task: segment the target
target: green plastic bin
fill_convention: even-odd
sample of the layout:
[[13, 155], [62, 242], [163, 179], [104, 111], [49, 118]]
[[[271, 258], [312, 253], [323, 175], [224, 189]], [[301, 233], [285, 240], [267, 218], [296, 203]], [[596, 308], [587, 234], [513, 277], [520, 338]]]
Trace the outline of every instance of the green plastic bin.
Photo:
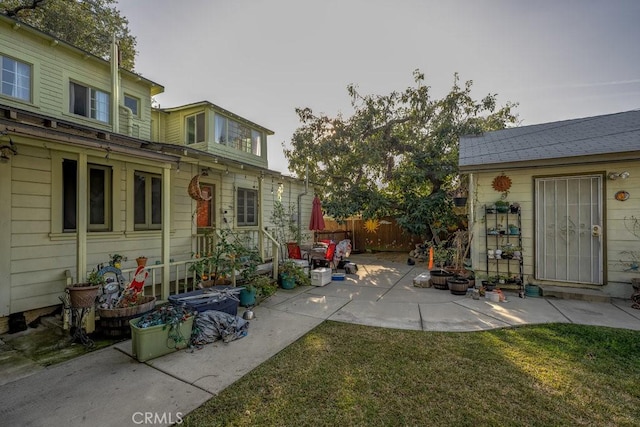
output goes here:
[[132, 351], [133, 355], [138, 361], [142, 362], [188, 347], [193, 325], [194, 316], [191, 316], [179, 325], [180, 335], [185, 339], [177, 344], [174, 339], [170, 339], [169, 335], [171, 328], [166, 325], [159, 325], [146, 328], [139, 328], [137, 325], [141, 317], [136, 318], [129, 321], [131, 329], [132, 347]]

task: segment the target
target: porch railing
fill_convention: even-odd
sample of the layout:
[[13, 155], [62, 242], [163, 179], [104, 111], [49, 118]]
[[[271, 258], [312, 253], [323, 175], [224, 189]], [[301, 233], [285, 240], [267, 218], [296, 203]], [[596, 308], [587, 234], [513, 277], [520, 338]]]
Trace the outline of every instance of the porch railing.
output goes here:
[[[160, 301], [166, 301], [170, 295], [196, 290], [198, 283], [196, 272], [190, 270], [191, 265], [198, 259], [189, 259], [181, 261], [174, 261], [169, 263], [169, 277], [163, 277], [165, 264], [159, 263], [145, 266], [148, 274], [144, 287], [145, 294], [157, 296]], [[247, 248], [258, 251], [263, 262], [271, 260], [273, 265], [272, 270], [273, 277], [277, 277], [278, 273], [279, 253], [279, 243], [268, 232], [261, 230], [250, 230], [248, 231], [234, 231], [235, 237], [241, 241]], [[196, 250], [194, 252], [207, 255], [207, 248], [212, 248], [216, 241], [220, 236], [214, 233], [209, 235], [200, 234], [196, 235], [194, 245]], [[121, 270], [125, 278], [130, 283], [137, 268], [128, 268]], [[169, 293], [165, 295], [163, 289], [168, 289]]]

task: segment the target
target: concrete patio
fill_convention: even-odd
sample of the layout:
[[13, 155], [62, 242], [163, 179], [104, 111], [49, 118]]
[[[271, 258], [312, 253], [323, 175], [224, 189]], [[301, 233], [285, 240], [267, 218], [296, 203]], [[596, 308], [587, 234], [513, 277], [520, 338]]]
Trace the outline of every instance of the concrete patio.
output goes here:
[[369, 254], [350, 257], [359, 267], [357, 275], [348, 275], [344, 281], [335, 281], [323, 287], [309, 287], [281, 290], [254, 309], [255, 319], [251, 320], [248, 337], [226, 344], [219, 342], [207, 345], [200, 350], [183, 350], [141, 364], [131, 357], [131, 342], [127, 341], [51, 367], [37, 367], [0, 385], [2, 425], [90, 425], [113, 426], [138, 425], [146, 414], [153, 414], [157, 425], [170, 425], [206, 401], [327, 319], [370, 326], [427, 331], [475, 331], [537, 323], [574, 323], [640, 330], [640, 311], [632, 309], [630, 300], [614, 300], [610, 303], [538, 298], [520, 298], [515, 294], [507, 293], [507, 301], [498, 303], [452, 295], [449, 291], [414, 287], [413, 278], [427, 270], [423, 263], [413, 266], [377, 258]]

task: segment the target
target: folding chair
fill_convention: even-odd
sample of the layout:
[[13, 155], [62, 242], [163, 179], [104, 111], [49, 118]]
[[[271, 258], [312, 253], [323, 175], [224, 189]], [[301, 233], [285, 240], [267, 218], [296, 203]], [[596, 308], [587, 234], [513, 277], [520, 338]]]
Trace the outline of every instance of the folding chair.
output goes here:
[[337, 269], [334, 258], [336, 249], [336, 243], [331, 242], [328, 247], [323, 258], [311, 258], [312, 268], [314, 269], [320, 266], [329, 267], [333, 271]]

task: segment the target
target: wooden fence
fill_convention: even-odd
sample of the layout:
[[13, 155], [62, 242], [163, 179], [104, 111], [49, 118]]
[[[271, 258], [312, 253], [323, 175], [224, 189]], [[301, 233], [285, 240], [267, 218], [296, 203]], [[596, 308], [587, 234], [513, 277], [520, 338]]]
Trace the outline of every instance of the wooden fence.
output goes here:
[[394, 218], [385, 218], [377, 221], [377, 223], [369, 223], [369, 225], [377, 225], [375, 231], [369, 230], [365, 227], [365, 221], [361, 219], [349, 219], [343, 224], [339, 224], [335, 221], [325, 217], [325, 230], [316, 233], [317, 240], [328, 239], [339, 241], [345, 238], [351, 239], [353, 252], [381, 251], [408, 252], [415, 248], [416, 244], [422, 242], [419, 237], [406, 234], [397, 224]]

